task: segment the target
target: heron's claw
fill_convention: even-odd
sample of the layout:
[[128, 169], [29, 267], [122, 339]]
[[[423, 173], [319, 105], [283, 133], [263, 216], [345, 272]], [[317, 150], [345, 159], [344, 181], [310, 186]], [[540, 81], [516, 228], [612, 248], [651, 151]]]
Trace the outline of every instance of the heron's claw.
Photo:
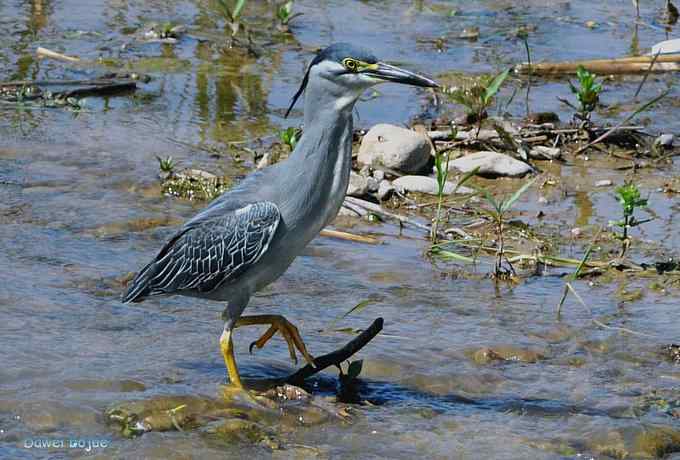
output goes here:
[[260, 338], [249, 345], [249, 351], [251, 354], [254, 347], [261, 349], [278, 331], [287, 343], [291, 359], [296, 365], [298, 361], [295, 350], [297, 349], [304, 358], [307, 363], [315, 368], [314, 359], [309, 353], [303, 340], [302, 339], [296, 326], [295, 326], [282, 316], [278, 315], [263, 315], [259, 317], [257, 316], [241, 317], [237, 323], [238, 326], [253, 324], [271, 324], [267, 330]]

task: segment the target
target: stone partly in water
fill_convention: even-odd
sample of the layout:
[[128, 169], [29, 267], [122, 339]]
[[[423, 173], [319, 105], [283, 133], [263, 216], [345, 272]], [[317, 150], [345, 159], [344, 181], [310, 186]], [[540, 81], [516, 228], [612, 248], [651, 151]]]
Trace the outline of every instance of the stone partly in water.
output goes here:
[[369, 130], [362, 140], [358, 155], [358, 163], [362, 165], [381, 166], [406, 173], [419, 173], [427, 166], [431, 159], [432, 146], [427, 136], [404, 128], [387, 124], [378, 124]]
[[[409, 192], [415, 192], [436, 195], [438, 194], [438, 184], [435, 178], [424, 176], [403, 176], [393, 181], [393, 185], [398, 190]], [[473, 190], [467, 187], [461, 186], [456, 191], [456, 184], [448, 181], [444, 184], [443, 194], [448, 195], [454, 193], [454, 192], [462, 194], [473, 193]]]
[[657, 425], [639, 424], [639, 425], [615, 429], [604, 432], [594, 433], [586, 443], [588, 449], [600, 455], [605, 455], [612, 458], [626, 459], [630, 458], [643, 459], [657, 459], [664, 458], [670, 454], [680, 452], [680, 432], [670, 427]]
[[347, 195], [361, 198], [366, 195], [369, 191], [369, 186], [368, 179], [365, 177], [352, 171], [350, 174], [350, 179], [347, 192]]
[[660, 147], [666, 148], [669, 149], [673, 147], [674, 141], [674, 135], [672, 134], [664, 134], [659, 136], [659, 137], [655, 139], [654, 144]]
[[387, 179], [383, 179], [380, 183], [377, 193], [377, 197], [380, 201], [384, 201], [389, 199], [396, 190], [393, 184]]
[[521, 177], [533, 171], [532, 167], [526, 163], [515, 159], [507, 155], [489, 151], [481, 151], [464, 156], [450, 161], [449, 166], [449, 170], [456, 170], [463, 173], [467, 173], [479, 168], [478, 173], [479, 176], [492, 178], [497, 177]]
[[532, 148], [529, 152], [529, 157], [533, 159], [542, 160], [552, 160], [561, 158], [562, 154], [561, 150], [555, 147], [541, 146], [537, 146]]
[[499, 345], [491, 347], [483, 347], [471, 352], [473, 361], [478, 364], [487, 364], [496, 361], [514, 361], [526, 363], [535, 363], [545, 358], [545, 353], [535, 350], [508, 345]]

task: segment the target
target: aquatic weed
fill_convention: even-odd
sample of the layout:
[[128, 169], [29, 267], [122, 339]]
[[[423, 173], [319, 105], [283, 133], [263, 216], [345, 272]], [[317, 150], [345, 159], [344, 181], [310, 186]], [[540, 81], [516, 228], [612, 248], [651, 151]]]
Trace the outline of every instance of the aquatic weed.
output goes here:
[[509, 75], [510, 69], [506, 70], [493, 77], [487, 75], [478, 77], [472, 84], [460, 88], [456, 88], [447, 92], [452, 101], [465, 107], [467, 112], [475, 117], [477, 124], [477, 136], [481, 129], [482, 120], [487, 110], [491, 105], [495, 97], [503, 84]]
[[[503, 275], [502, 264], [504, 256], [504, 250], [505, 215], [519, 199], [529, 188], [537, 180], [534, 178], [527, 182], [510, 197], [501, 201], [497, 201], [487, 189], [480, 187], [478, 189], [491, 209], [486, 209], [482, 208], [481, 212], [491, 217], [495, 225], [497, 241], [496, 260], [494, 271], [495, 278], [498, 279]], [[508, 263], [514, 275], [514, 268]]]
[[231, 29], [231, 33], [232, 37], [236, 35], [241, 27], [240, 18], [242, 11], [246, 4], [246, 0], [236, 0], [232, 2], [225, 0], [215, 0], [220, 12], [228, 23]]
[[617, 201], [621, 204], [623, 219], [616, 221], [610, 223], [622, 228], [622, 233], [615, 236], [622, 242], [620, 257], [623, 257], [627, 251], [630, 245], [630, 241], [628, 233], [629, 228], [634, 228], [653, 219], [637, 220], [634, 215], [636, 208], [646, 207], [648, 203], [648, 199], [642, 198], [638, 187], [633, 183], [628, 183], [616, 188]]
[[293, 127], [289, 127], [284, 130], [280, 130], [278, 134], [281, 141], [290, 148], [292, 152], [297, 144], [297, 143], [301, 136], [302, 132], [300, 129]]
[[569, 80], [570, 89], [576, 96], [580, 106], [577, 108], [570, 104], [568, 104], [578, 111], [577, 116], [583, 121], [589, 123], [591, 114], [597, 107], [600, 101], [599, 96], [603, 89], [602, 82], [597, 80], [597, 75], [586, 70], [583, 66], [579, 66], [577, 70], [578, 88]]
[[282, 4], [279, 4], [276, 8], [276, 16], [279, 21], [280, 25], [287, 30], [289, 24], [291, 20], [302, 15], [304, 13], [292, 13], [292, 10], [294, 3], [292, 0], [290, 0]]

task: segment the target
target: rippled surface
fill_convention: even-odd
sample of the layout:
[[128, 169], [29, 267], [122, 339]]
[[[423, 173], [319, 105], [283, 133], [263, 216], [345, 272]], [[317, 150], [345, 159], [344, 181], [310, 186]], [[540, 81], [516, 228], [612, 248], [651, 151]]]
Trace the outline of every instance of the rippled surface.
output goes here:
[[[226, 453], [269, 457], [272, 453], [252, 444], [215, 445], [195, 432], [150, 433], [134, 440], [123, 439], [103, 423], [102, 412], [114, 402], [166, 394], [215, 394], [226, 373], [217, 345], [222, 305], [177, 297], [130, 305], [119, 304], [120, 279], [152, 257], [176, 224], [191, 216], [201, 205], [160, 196], [155, 156], [174, 156], [183, 165], [239, 176], [252, 167], [252, 157], [229, 149], [230, 142], [262, 137], [265, 143], [281, 127], [300, 123], [299, 110], [288, 121], [281, 118], [314, 48], [335, 41], [369, 42], [378, 56], [436, 76], [448, 71], [487, 72], [524, 59], [523, 44], [510, 36], [513, 29], [526, 22], [539, 28], [529, 37], [536, 60], [626, 55], [631, 49], [632, 11], [629, 1], [582, 1], [382, 2], [298, 1], [292, 37], [275, 39], [259, 59], [188, 37], [176, 45], [138, 44], [126, 30], [155, 20], [185, 23], [196, 29], [214, 30], [219, 24], [207, 1], [20, 1], [0, 2], [0, 80], [90, 76], [102, 69], [35, 60], [33, 50], [39, 45], [92, 59], [105, 57], [156, 77], [134, 95], [91, 101], [87, 109], [77, 114], [57, 109], [34, 110], [0, 107], [0, 344], [0, 458], [44, 457], [45, 451], [23, 448], [25, 438], [87, 437], [112, 439], [101, 458], [139, 456], [154, 458], [220, 458]], [[656, 414], [635, 418], [630, 409], [638, 395], [680, 386], [680, 368], [658, 357], [658, 348], [679, 338], [677, 293], [647, 293], [640, 301], [621, 303], [615, 295], [618, 285], [577, 283], [596, 316], [650, 336], [634, 336], [592, 327], [590, 314], [570, 299], [559, 322], [554, 313], [565, 281], [557, 276], [532, 277], [518, 286], [495, 289], [491, 280], [452, 279], [423, 258], [424, 235], [384, 225], [357, 224], [352, 230], [379, 233], [385, 244], [370, 247], [318, 237], [283, 277], [251, 302], [250, 314], [275, 310], [298, 323], [313, 353], [332, 351], [348, 339], [341, 333], [317, 333], [354, 305], [370, 297], [377, 301], [339, 324], [363, 328], [377, 315], [385, 318], [385, 331], [360, 353], [365, 360], [361, 395], [375, 406], [359, 408], [354, 423], [302, 428], [291, 434], [291, 450], [276, 455], [309, 455], [300, 446], [317, 446], [316, 455], [370, 458], [571, 458], [580, 451], [588, 453], [599, 433], [651, 423], [680, 428], [677, 419]], [[566, 194], [549, 196], [548, 204], [563, 235], [573, 226], [604, 224], [614, 217], [612, 192], [582, 192], [603, 176], [622, 181], [625, 175], [588, 162], [549, 170], [564, 178]], [[377, 99], [359, 104], [356, 125], [368, 128], [376, 122], [405, 123], [428, 109], [425, 94], [409, 88], [383, 86]], [[246, 379], [281, 375], [292, 369], [284, 342], [278, 340], [249, 357], [246, 346], [259, 332], [250, 328], [237, 331], [238, 362]], [[642, 229], [644, 239], [662, 240], [671, 254], [680, 242], [673, 216], [679, 199], [656, 193], [655, 182], [678, 175], [676, 166], [653, 172], [646, 190], [660, 219]], [[474, 352], [487, 347], [516, 347], [541, 358], [536, 362], [476, 363]], [[541, 83], [532, 90], [532, 104], [566, 115], [554, 95], [568, 96], [566, 84]], [[655, 129], [677, 132], [676, 89], [652, 115]], [[666, 37], [654, 20], [658, 12], [643, 4], [643, 25], [637, 35], [643, 49]], [[639, 81], [622, 79], [610, 85], [604, 102], [630, 101]], [[471, 26], [480, 26], [480, 42], [451, 39], [441, 53], [431, 42]], [[267, 24], [265, 2], [252, 2], [246, 12], [256, 24]], [[650, 80], [640, 97], [646, 99], [675, 79], [664, 76]], [[315, 382], [331, 393], [333, 373]], [[529, 195], [524, 206], [535, 214], [537, 195]], [[509, 110], [521, 116], [524, 104], [519, 96]], [[80, 451], [53, 451], [55, 457], [82, 455]], [[600, 23], [593, 31], [584, 26], [588, 19]]]

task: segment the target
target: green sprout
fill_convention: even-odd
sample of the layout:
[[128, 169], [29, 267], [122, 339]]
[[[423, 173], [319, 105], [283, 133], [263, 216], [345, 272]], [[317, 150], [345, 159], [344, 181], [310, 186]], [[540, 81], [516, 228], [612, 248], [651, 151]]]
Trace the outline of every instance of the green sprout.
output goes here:
[[577, 75], [579, 87], [575, 87], [573, 83], [569, 80], [569, 85], [571, 90], [576, 96], [581, 107], [575, 109], [579, 112], [577, 115], [580, 119], [586, 122], [590, 121], [591, 113], [595, 110], [599, 103], [599, 96], [603, 89], [602, 82], [597, 80], [596, 75], [579, 66], [577, 70]]
[[276, 9], [276, 16], [279, 21], [281, 26], [287, 27], [291, 20], [302, 15], [304, 13], [297, 13], [293, 14], [292, 10], [294, 2], [291, 0], [279, 5]]
[[[447, 154], [445, 163], [444, 161], [442, 152], [436, 151], [435, 154], [435, 165], [437, 185], [437, 206], [431, 229], [431, 238], [433, 246], [437, 244], [439, 223], [441, 219], [441, 210], [445, 194], [446, 185], [448, 178], [450, 154]], [[479, 168], [475, 168], [474, 170], [465, 174], [457, 184], [454, 190], [454, 193], [465, 183], [476, 174]], [[452, 134], [452, 138], [455, 139], [458, 131], [453, 127]]]
[[[504, 245], [505, 219], [507, 213], [518, 200], [529, 188], [535, 182], [535, 178], [526, 183], [512, 195], [508, 198], [498, 202], [487, 189], [481, 187], [478, 189], [491, 209], [486, 209], [482, 208], [482, 212], [492, 218], [495, 226], [497, 243], [496, 259], [494, 271], [495, 278], [499, 279], [502, 274], [502, 263], [505, 251]], [[510, 269], [514, 272], [511, 264]]]
[[468, 114], [474, 116], [477, 122], [477, 136], [481, 130], [482, 120], [487, 110], [491, 105], [500, 88], [509, 75], [510, 68], [493, 77], [489, 76], [482, 76], [478, 78], [471, 84], [465, 87], [455, 89], [449, 92], [450, 98], [456, 103], [464, 106]]
[[[446, 182], [448, 177], [450, 154], [447, 154], [445, 164], [444, 164], [442, 152], [436, 151], [435, 156], [435, 164], [437, 184], [437, 205], [436, 212], [431, 229], [431, 239], [433, 244], [437, 244], [438, 234], [438, 226], [441, 216], [441, 209], [443, 201]], [[455, 140], [455, 135], [453, 137]]]
[[641, 198], [640, 192], [637, 186], [632, 183], [628, 183], [621, 186], [616, 189], [617, 200], [622, 206], [623, 219], [611, 223], [622, 228], [622, 233], [616, 236], [622, 243], [622, 247], [620, 256], [623, 257], [630, 246], [629, 232], [629, 228], [634, 228], [653, 219], [637, 220], [634, 215], [636, 208], [646, 207], [648, 203], [648, 199]]
[[235, 0], [231, 1], [227, 0], [216, 0], [217, 5], [220, 12], [227, 21], [231, 29], [232, 38], [237, 34], [241, 26], [239, 19], [247, 0]]
[[292, 152], [297, 144], [297, 143], [301, 136], [302, 132], [300, 129], [293, 127], [288, 127], [287, 129], [279, 131], [279, 137], [282, 142], [289, 147]]
[[159, 163], [159, 167], [162, 172], [169, 175], [173, 173], [175, 166], [176, 168], [176, 163], [171, 155], [166, 158], [161, 158], [160, 156], [156, 156]]
[[343, 372], [342, 366], [338, 365], [337, 366], [340, 372], [339, 377], [341, 383], [346, 386], [355, 383], [362, 370], [363, 364], [363, 360], [356, 360], [358, 361], [353, 361], [348, 364], [346, 372]]

